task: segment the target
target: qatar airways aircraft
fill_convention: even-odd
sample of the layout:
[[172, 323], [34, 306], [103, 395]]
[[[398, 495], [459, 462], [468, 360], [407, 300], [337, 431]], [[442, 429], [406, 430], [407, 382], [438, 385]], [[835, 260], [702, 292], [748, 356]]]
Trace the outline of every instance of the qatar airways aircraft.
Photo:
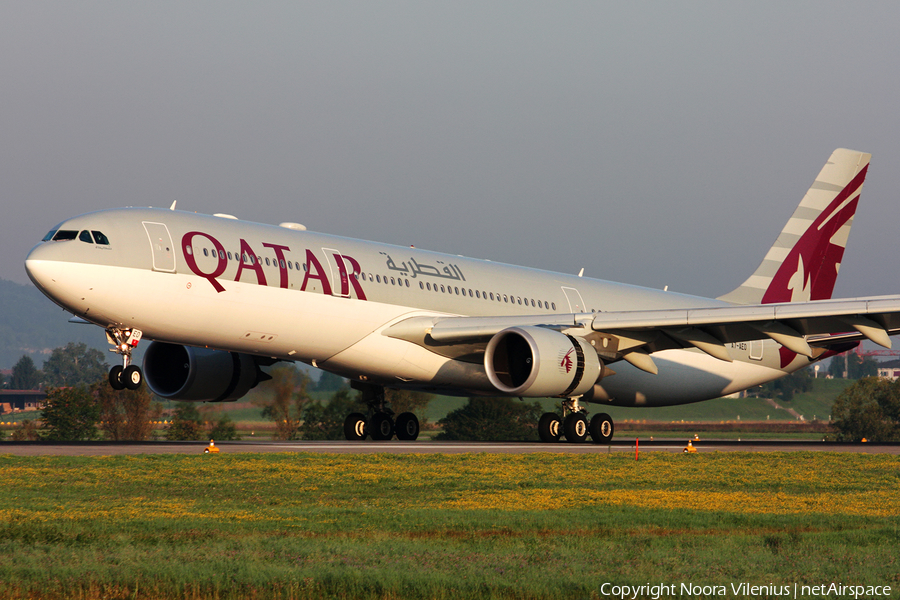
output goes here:
[[[563, 414], [545, 413], [538, 424], [541, 440], [606, 443], [613, 437], [613, 422], [601, 406], [662, 406], [716, 398], [765, 383], [857, 345], [864, 338], [890, 348], [890, 335], [900, 332], [900, 296], [830, 300], [871, 155], [839, 148], [831, 156], [756, 271], [740, 286], [716, 300], [403, 247], [310, 232], [299, 224], [266, 225], [242, 221], [228, 215], [206, 216], [172, 209], [128, 208], [95, 212], [68, 219], [52, 229], [27, 257], [26, 270], [37, 288], [79, 320], [102, 326], [123, 363], [111, 369], [109, 380], [113, 388], [138, 388], [145, 378], [152, 392], [172, 400], [223, 401], [239, 399], [266, 376], [259, 368], [280, 361], [300, 361], [351, 379], [369, 406], [369, 414], [351, 413], [345, 422], [346, 439], [416, 439], [420, 424], [413, 413], [394, 414], [384, 400], [384, 388], [406, 388], [446, 394], [561, 398]], [[131, 363], [131, 351], [144, 337], [152, 341], [144, 354], [143, 370]], [[600, 411], [588, 419], [587, 404], [600, 404]]]

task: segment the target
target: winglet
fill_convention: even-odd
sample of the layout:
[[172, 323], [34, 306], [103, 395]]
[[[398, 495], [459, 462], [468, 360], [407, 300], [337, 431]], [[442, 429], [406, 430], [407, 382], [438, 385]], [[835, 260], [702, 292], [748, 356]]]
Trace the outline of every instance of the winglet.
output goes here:
[[870, 154], [845, 149], [837, 149], [833, 153], [753, 275], [737, 288], [718, 299], [738, 304], [762, 304], [830, 299], [832, 294], [848, 236], [870, 160]]

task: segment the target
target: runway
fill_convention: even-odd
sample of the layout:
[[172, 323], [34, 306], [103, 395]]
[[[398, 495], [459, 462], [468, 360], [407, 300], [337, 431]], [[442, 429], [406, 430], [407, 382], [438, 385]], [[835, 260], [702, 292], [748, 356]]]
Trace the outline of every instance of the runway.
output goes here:
[[[446, 442], [424, 441], [411, 442], [283, 441], [241, 441], [215, 443], [222, 454], [271, 452], [357, 454], [379, 453], [394, 454], [449, 454], [472, 453], [507, 454], [540, 453], [604, 454], [616, 452], [635, 453], [635, 439], [614, 441], [609, 445], [529, 442]], [[1, 442], [0, 455], [7, 454], [22, 456], [98, 456], [152, 454], [203, 454], [208, 442], [78, 442], [58, 443], [36, 442]], [[784, 452], [817, 451], [900, 455], [900, 443], [842, 443], [814, 441], [770, 440], [706, 440], [693, 443], [698, 453], [721, 452]], [[659, 452], [682, 453], [687, 445], [685, 440], [638, 441], [639, 452]]]

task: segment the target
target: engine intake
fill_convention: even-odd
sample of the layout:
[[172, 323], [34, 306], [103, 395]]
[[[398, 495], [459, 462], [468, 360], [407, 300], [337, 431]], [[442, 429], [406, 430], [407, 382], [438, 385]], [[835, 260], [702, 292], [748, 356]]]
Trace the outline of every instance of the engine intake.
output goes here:
[[494, 335], [486, 347], [484, 358], [485, 369], [490, 382], [500, 391], [511, 395], [533, 397], [569, 397], [580, 396], [590, 390], [601, 375], [602, 364], [594, 348], [582, 338], [566, 335], [557, 331], [540, 327], [527, 326], [508, 328]]
[[165, 399], [185, 401], [233, 401], [243, 396], [260, 381], [261, 372], [256, 361], [251, 355], [157, 342], [151, 342], [145, 353], [143, 363], [144, 376], [151, 391]]

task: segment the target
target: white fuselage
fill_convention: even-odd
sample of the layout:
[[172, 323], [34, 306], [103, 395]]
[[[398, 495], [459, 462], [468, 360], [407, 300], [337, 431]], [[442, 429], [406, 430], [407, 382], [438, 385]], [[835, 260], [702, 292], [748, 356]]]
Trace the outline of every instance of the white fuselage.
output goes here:
[[[461, 257], [186, 212], [157, 209], [120, 209], [86, 214], [63, 222], [57, 230], [100, 230], [109, 240], [108, 245], [75, 240], [42, 242], [30, 252], [26, 264], [30, 277], [49, 297], [69, 311], [103, 327], [137, 328], [149, 339], [304, 362], [358, 380], [394, 387], [410, 387], [451, 393], [499, 395], [477, 361], [452, 358], [411, 342], [383, 335], [383, 330], [409, 317], [543, 315], [726, 305], [721, 301]], [[654, 376], [621, 361], [612, 364], [615, 373], [594, 386], [593, 401], [622, 405], [669, 405], [714, 398], [769, 381], [810, 363], [803, 356], [781, 369], [776, 344], [768, 340], [729, 345], [730, 364], [696, 350], [667, 350], [653, 354], [660, 371]]]

